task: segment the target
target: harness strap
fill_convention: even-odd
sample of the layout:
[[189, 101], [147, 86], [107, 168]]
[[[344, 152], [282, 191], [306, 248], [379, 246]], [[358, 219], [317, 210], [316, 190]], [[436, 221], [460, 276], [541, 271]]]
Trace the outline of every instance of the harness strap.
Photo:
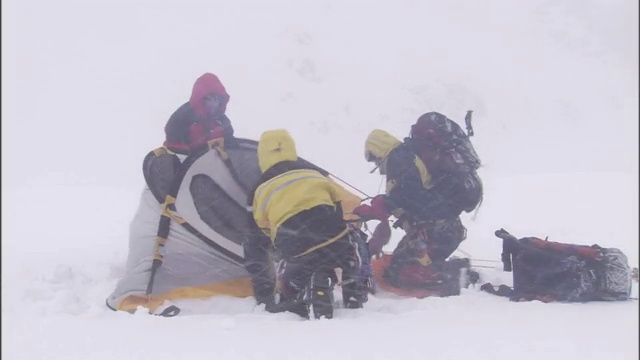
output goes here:
[[294, 258], [298, 257], [303, 256], [310, 253], [311, 252], [328, 245], [335, 242], [344, 236], [349, 232], [349, 228], [345, 228], [344, 230], [337, 235], [323, 242], [308, 249], [302, 253], [298, 255], [294, 256]]

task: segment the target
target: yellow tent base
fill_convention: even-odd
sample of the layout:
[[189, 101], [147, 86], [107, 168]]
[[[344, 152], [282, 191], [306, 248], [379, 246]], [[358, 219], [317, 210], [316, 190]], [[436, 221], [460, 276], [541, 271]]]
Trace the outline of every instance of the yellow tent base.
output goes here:
[[162, 294], [150, 296], [144, 295], [131, 295], [121, 300], [117, 307], [117, 310], [131, 312], [135, 312], [139, 306], [143, 306], [153, 313], [165, 300], [192, 299], [200, 299], [223, 295], [223, 296], [244, 297], [254, 296], [250, 278], [241, 278], [217, 283], [194, 287], [181, 287]]

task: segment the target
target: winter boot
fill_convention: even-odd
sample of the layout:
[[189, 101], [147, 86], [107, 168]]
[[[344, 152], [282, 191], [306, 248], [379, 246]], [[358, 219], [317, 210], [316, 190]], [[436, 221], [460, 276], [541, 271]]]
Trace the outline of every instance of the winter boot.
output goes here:
[[309, 295], [309, 301], [315, 318], [318, 319], [322, 317], [329, 319], [333, 318], [333, 303], [334, 299], [333, 294], [333, 288], [332, 277], [325, 273], [314, 273], [311, 280]]
[[466, 274], [463, 285], [464, 288], [468, 288], [469, 285], [475, 286], [481, 279], [479, 272], [476, 271], [470, 268], [466, 270]]
[[309, 319], [309, 305], [304, 299], [305, 295], [304, 291], [294, 297], [289, 297], [281, 295], [279, 303], [275, 304], [271, 309], [266, 309], [271, 312], [285, 312], [285, 311], [294, 313], [306, 319]]
[[468, 288], [470, 281], [470, 277], [476, 277], [477, 272], [470, 273], [470, 259], [466, 258], [452, 258], [443, 262], [441, 269], [446, 275], [448, 279], [448, 295], [459, 295], [461, 287]]
[[357, 279], [349, 279], [343, 282], [342, 286], [343, 304], [345, 308], [352, 309], [362, 308], [364, 302], [368, 301], [367, 290], [366, 285], [362, 279], [355, 278]]
[[467, 288], [471, 285], [475, 286], [480, 280], [480, 274], [476, 271], [472, 269], [471, 270], [470, 259], [466, 258], [461, 258], [453, 257], [446, 261], [445, 264], [444, 269], [449, 272], [451, 276], [455, 276], [459, 277], [459, 283], [461, 288]]

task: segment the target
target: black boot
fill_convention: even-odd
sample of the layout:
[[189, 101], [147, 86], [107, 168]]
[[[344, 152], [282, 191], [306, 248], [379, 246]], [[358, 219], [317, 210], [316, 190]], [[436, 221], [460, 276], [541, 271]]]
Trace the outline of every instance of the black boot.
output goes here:
[[364, 303], [368, 300], [367, 297], [367, 289], [363, 279], [348, 279], [345, 281], [343, 281], [342, 288], [343, 302], [344, 308], [353, 309], [362, 308]]
[[303, 290], [300, 294], [293, 298], [290, 298], [285, 296], [281, 296], [279, 302], [271, 305], [267, 304], [267, 311], [276, 313], [279, 312], [291, 312], [296, 314], [306, 319], [309, 319], [309, 305], [304, 299], [305, 295]]
[[466, 289], [470, 285], [475, 286], [481, 279], [479, 272], [476, 271], [470, 268], [468, 268], [466, 274], [466, 279], [464, 283]]
[[311, 280], [309, 295], [309, 299], [315, 319], [318, 319], [322, 317], [329, 319], [333, 318], [333, 303], [334, 299], [333, 294], [333, 285], [332, 278], [330, 275], [323, 273], [314, 273]]

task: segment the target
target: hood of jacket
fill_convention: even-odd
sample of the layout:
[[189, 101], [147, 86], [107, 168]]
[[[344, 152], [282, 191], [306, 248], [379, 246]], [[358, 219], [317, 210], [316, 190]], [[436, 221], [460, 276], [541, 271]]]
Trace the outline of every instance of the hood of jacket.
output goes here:
[[402, 144], [402, 142], [386, 131], [379, 129], [374, 129], [368, 136], [365, 143], [365, 159], [368, 161], [372, 161], [372, 156], [383, 161], [388, 157], [390, 152]]
[[257, 148], [259, 165], [262, 174], [270, 168], [278, 163], [285, 161], [297, 161], [298, 159], [294, 141], [288, 131], [283, 129], [265, 131], [261, 136]]
[[193, 86], [192, 93], [189, 101], [196, 113], [198, 117], [203, 119], [206, 118], [206, 111], [204, 102], [204, 98], [206, 95], [213, 94], [219, 95], [223, 97], [220, 107], [221, 114], [224, 114], [230, 97], [225, 88], [217, 76], [211, 73], [205, 73], [196, 80]]

